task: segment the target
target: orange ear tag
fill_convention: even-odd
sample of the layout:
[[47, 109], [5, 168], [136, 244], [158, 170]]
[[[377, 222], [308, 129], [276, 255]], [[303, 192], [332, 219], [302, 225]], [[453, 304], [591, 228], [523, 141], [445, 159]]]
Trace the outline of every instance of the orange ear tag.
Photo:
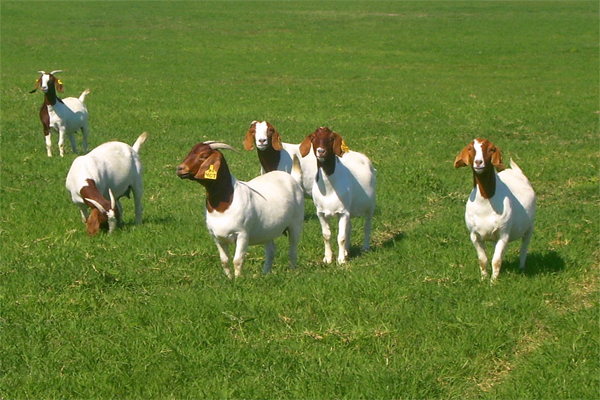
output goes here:
[[208, 170], [206, 170], [204, 174], [204, 178], [207, 179], [216, 180], [217, 178], [217, 172], [214, 168], [214, 165], [210, 165]]
[[342, 152], [345, 153], [349, 152], [349, 148], [346, 144], [344, 140], [342, 140], [341, 147]]

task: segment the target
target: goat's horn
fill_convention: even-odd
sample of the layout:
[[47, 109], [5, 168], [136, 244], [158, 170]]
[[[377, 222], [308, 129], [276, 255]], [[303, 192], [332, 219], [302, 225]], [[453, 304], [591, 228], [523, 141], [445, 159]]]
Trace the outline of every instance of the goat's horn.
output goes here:
[[43, 74], [47, 73], [46, 72], [42, 70], [40, 71], [38, 71], [38, 73]]
[[114, 195], [112, 191], [113, 190], [109, 188], [109, 193], [111, 204], [111, 209], [113, 209], [114, 210], [116, 206], [116, 203]]
[[214, 150], [221, 149], [226, 149], [231, 150], [237, 153], [239, 152], [236, 149], [229, 145], [221, 142], [209, 141], [205, 142], [204, 143], [204, 144], [208, 144], [210, 148]]
[[86, 201], [91, 203], [92, 204], [103, 214], [107, 214], [107, 212], [102, 205], [101, 205], [96, 201], [92, 199], [88, 198], [85, 198]]
[[57, 73], [64, 72], [61, 70], [55, 70], [50, 73], [52, 75]]

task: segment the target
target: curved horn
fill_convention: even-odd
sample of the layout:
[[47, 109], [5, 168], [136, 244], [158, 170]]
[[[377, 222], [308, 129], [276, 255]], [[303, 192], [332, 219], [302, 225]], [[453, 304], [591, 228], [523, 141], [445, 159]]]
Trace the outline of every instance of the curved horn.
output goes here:
[[114, 210], [116, 206], [116, 201], [114, 195], [112, 191], [113, 190], [109, 188], [109, 195], [111, 203], [111, 209], [113, 209]]
[[85, 198], [86, 201], [91, 203], [92, 204], [103, 214], [107, 214], [107, 212], [102, 205], [101, 205], [96, 201], [92, 199], [88, 198]]
[[52, 75], [58, 73], [63, 72], [62, 70], [55, 70], [49, 73]]
[[42, 70], [37, 72], [41, 74], [46, 74], [46, 72]]
[[211, 149], [215, 150], [222, 149], [226, 149], [231, 150], [237, 153], [239, 152], [236, 149], [229, 145], [221, 142], [211, 141], [207, 141], [203, 143], [206, 144], [208, 144]]

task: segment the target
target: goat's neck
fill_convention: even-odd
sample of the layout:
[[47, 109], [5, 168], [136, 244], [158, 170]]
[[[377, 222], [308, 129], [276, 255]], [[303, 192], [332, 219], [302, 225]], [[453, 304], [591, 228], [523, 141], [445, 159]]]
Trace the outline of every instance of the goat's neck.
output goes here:
[[473, 171], [474, 187], [478, 188], [479, 192], [484, 199], [489, 199], [493, 197], [496, 191], [496, 173], [492, 167], [484, 170], [483, 172], [479, 174]]
[[[335, 154], [332, 153], [327, 157], [322, 162], [317, 159], [317, 163], [319, 170], [322, 170], [325, 175], [329, 176], [334, 174], [336, 166], [337, 160], [337, 158]], [[318, 179], [318, 174], [317, 177]]]
[[46, 93], [45, 94], [45, 104], [47, 105], [54, 106], [58, 100], [59, 102], [60, 100], [57, 96], [55, 86], [52, 84], [50, 84]]
[[258, 156], [260, 163], [263, 168], [265, 172], [269, 172], [277, 170], [280, 161], [281, 155], [281, 151], [275, 150], [272, 146], [268, 146], [265, 150], [258, 150]]
[[218, 211], [219, 212], [223, 212], [229, 208], [233, 199], [235, 178], [231, 175], [227, 165], [224, 160], [223, 160], [218, 172], [217, 179], [213, 180], [206, 179], [199, 181], [206, 189], [206, 207], [208, 212]]

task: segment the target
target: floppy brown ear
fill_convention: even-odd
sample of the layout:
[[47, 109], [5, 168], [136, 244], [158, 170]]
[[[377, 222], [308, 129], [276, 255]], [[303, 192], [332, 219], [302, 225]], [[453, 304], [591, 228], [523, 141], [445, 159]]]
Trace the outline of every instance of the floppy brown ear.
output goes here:
[[496, 169], [498, 173], [499, 172], [503, 171], [506, 167], [504, 163], [503, 162], [502, 154], [500, 148], [494, 145], [493, 150], [494, 148], [494, 151], [491, 158], [492, 166], [493, 164]]
[[335, 154], [339, 157], [342, 157], [343, 153], [342, 146], [343, 139], [342, 138], [338, 133], [334, 132], [332, 132], [334, 136], [333, 150]]
[[252, 126], [248, 129], [244, 142], [244, 146], [245, 150], [249, 151], [253, 149], [254, 148], [255, 134], [254, 124], [252, 124]]
[[467, 145], [456, 158], [454, 164], [454, 168], [458, 168], [468, 166], [472, 164], [470, 145]]
[[29, 93], [33, 93], [36, 92], [39, 87], [41, 83], [41, 77], [37, 79], [36, 82], [34, 89], [29, 92]]
[[64, 92], [63, 84], [61, 80], [57, 78], [55, 82], [55, 86], [57, 91], [62, 93], [63, 92]]
[[281, 138], [277, 129], [273, 128], [273, 133], [271, 137], [271, 144], [274, 149], [278, 151], [282, 151], [282, 147]]
[[86, 223], [86, 228], [88, 235], [93, 236], [97, 234], [99, 230], [100, 226], [100, 222], [99, 218], [100, 216], [100, 212], [97, 208], [93, 207]]
[[217, 174], [221, 165], [222, 155], [219, 151], [214, 151], [202, 164], [195, 175], [195, 179], [204, 180], [204, 179], [215, 180], [217, 179]]
[[302, 142], [299, 147], [299, 152], [302, 157], [305, 157], [309, 152], [311, 148], [312, 143], [312, 139], [314, 134], [309, 134]]

